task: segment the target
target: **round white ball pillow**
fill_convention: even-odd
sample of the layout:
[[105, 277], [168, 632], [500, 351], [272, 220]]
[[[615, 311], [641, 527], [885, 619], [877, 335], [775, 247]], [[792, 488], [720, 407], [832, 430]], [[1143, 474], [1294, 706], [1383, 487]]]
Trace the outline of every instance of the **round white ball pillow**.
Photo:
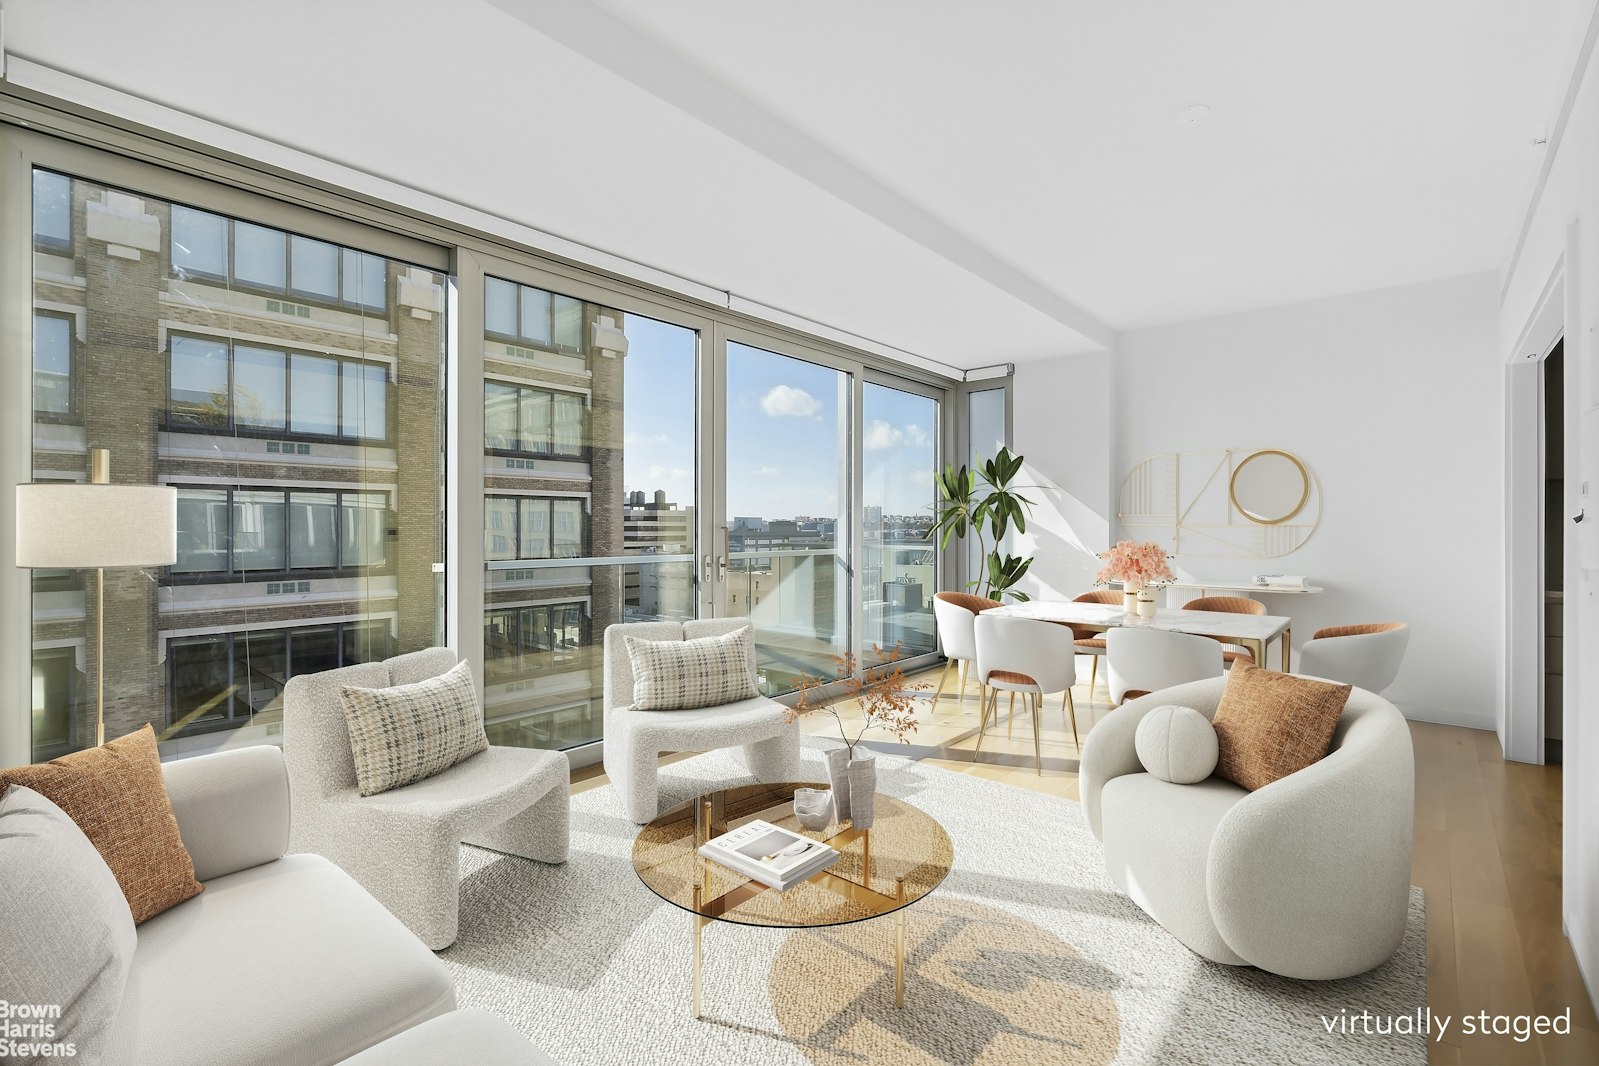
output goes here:
[[1197, 710], [1184, 706], [1168, 705], [1158, 707], [1146, 714], [1139, 724], [1135, 736], [1135, 750], [1141, 763], [1150, 774], [1164, 781], [1181, 784], [1202, 782], [1214, 772], [1218, 759], [1217, 735], [1209, 719]]

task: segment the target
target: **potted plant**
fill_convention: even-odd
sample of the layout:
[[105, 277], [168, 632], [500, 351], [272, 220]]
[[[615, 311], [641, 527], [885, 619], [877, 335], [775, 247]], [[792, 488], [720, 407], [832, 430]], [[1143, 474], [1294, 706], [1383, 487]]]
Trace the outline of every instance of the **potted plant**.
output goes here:
[[1105, 564], [1096, 576], [1096, 584], [1103, 586], [1114, 580], [1122, 584], [1124, 609], [1128, 615], [1137, 614], [1142, 617], [1154, 617], [1154, 598], [1150, 588], [1175, 580], [1165, 552], [1156, 542], [1135, 542], [1124, 539], [1098, 556]]
[[[925, 683], [909, 684], [900, 664], [902, 646], [897, 643], [890, 651], [872, 644], [870, 665], [857, 672], [857, 661], [852, 652], [834, 657], [838, 676], [830, 680], [803, 674], [798, 686], [799, 697], [794, 706], [785, 710], [785, 720], [790, 724], [811, 713], [824, 712], [834, 717], [845, 747], [828, 750], [828, 767], [837, 819], [850, 818], [856, 828], [868, 828], [872, 823], [876, 781], [875, 760], [869, 751], [857, 748], [867, 729], [880, 725], [905, 744], [916, 729], [914, 692], [930, 687]], [[841, 678], [845, 699], [857, 700], [863, 714], [853, 740], [843, 716], [837, 711], [838, 700], [821, 701], [819, 689]]]
[[989, 599], [1013, 598], [1024, 601], [1030, 598], [1014, 587], [1029, 569], [1034, 556], [1014, 556], [1001, 552], [1005, 534], [1013, 527], [1024, 534], [1033, 501], [1017, 492], [1012, 483], [1024, 465], [1024, 458], [1003, 447], [993, 458], [979, 464], [975, 470], [949, 465], [937, 478], [939, 501], [934, 522], [926, 534], [928, 540], [940, 535], [940, 549], [947, 548], [951, 537], [964, 541], [969, 533], [978, 538], [981, 574], [966, 586]]

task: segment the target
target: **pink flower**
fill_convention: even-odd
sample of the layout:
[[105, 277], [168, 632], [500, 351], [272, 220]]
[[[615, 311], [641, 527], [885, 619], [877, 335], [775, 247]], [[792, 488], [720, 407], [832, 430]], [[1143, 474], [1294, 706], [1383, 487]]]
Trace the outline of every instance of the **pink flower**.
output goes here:
[[1134, 591], [1153, 581], [1170, 581], [1175, 577], [1168, 563], [1168, 557], [1160, 546], [1153, 542], [1139, 543], [1124, 539], [1098, 556], [1106, 564], [1096, 575], [1096, 584], [1105, 584], [1112, 581], [1120, 582], [1128, 589]]

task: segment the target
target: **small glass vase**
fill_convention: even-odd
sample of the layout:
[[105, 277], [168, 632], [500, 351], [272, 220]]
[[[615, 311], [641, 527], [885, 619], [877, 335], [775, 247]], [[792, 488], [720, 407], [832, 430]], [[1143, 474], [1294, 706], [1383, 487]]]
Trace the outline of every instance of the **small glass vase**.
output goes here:
[[1154, 591], [1146, 589], [1139, 592], [1137, 596], [1136, 613], [1140, 619], [1146, 620], [1155, 618], [1157, 613], [1157, 606]]

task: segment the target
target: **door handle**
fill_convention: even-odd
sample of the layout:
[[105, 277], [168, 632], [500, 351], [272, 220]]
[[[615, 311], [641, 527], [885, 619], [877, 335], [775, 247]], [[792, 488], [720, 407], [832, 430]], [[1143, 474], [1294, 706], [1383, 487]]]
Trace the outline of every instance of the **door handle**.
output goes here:
[[718, 581], [725, 581], [728, 569], [730, 550], [730, 538], [728, 526], [721, 526], [722, 552], [717, 561], [718, 569]]
[[711, 583], [712, 577], [712, 568], [713, 562], [712, 557], [708, 552], [702, 556], [702, 582], [707, 585]]

